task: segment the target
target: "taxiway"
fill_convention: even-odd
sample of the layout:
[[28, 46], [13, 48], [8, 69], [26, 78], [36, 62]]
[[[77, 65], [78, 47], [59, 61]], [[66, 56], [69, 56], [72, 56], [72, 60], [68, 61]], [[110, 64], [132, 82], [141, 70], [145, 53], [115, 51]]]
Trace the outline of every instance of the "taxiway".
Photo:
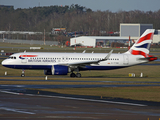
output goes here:
[[[50, 92], [40, 91], [28, 89], [29, 88], [56, 88], [70, 87], [68, 88], [77, 87], [109, 87], [111, 86], [106, 86], [100, 85], [97, 86], [81, 85], [78, 86], [74, 85], [22, 85], [0, 85], [0, 119], [10, 119], [14, 120], [21, 119], [28, 119], [32, 120], [41, 119], [85, 119], [104, 119], [121, 120], [128, 119], [133, 120], [137, 119], [142, 120], [151, 119], [158, 120], [160, 117], [160, 102], [151, 102], [141, 101], [122, 99], [106, 98], [102, 98], [94, 96], [72, 95], [61, 94]], [[155, 81], [152, 85], [156, 85]], [[109, 82], [108, 80], [103, 82]], [[117, 85], [116, 87], [122, 87]], [[93, 81], [96, 82], [101, 82], [99, 81]], [[59, 82], [59, 80], [56, 81]], [[14, 82], [14, 77], [13, 80]]]

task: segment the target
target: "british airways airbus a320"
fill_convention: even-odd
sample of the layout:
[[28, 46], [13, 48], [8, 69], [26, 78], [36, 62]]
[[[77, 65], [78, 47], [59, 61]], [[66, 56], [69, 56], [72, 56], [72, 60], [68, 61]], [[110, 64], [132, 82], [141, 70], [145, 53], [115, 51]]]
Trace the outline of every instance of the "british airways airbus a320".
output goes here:
[[[2, 61], [2, 65], [9, 68], [26, 70], [25, 69], [41, 70], [44, 70], [44, 74], [47, 75], [66, 75], [71, 72], [70, 77], [81, 77], [80, 71], [85, 70], [109, 70], [123, 68], [152, 61], [157, 59], [158, 58], [150, 55], [149, 54], [150, 45], [153, 39], [154, 29], [147, 29], [132, 47], [126, 52], [121, 54], [118, 54], [112, 53], [113, 51], [112, 49], [108, 54], [104, 53], [62, 53], [36, 52], [32, 52], [16, 53], [10, 56], [9, 58]], [[21, 76], [25, 76], [23, 72]], [[76, 74], [72, 72], [74, 72], [75, 70]]]

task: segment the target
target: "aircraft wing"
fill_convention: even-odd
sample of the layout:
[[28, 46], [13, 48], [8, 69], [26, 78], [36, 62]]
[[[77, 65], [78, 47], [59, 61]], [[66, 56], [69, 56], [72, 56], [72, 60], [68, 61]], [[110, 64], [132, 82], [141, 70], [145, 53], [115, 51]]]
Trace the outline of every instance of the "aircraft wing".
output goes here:
[[72, 66], [76, 66], [83, 67], [87, 65], [96, 64], [100, 63], [99, 62], [108, 60], [113, 51], [112, 49], [105, 58], [101, 60], [87, 61], [88, 62], [84, 61], [82, 62], [78, 62], [70, 63], [62, 64], [60, 65]]

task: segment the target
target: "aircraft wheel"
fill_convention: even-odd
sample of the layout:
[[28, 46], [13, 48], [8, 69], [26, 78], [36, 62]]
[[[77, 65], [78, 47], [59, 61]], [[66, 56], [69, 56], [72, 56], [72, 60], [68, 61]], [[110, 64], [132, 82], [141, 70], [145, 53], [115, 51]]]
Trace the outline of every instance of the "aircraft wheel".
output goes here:
[[71, 73], [70, 76], [71, 77], [76, 77], [75, 73]]
[[21, 74], [21, 77], [25, 77], [25, 74]]
[[82, 74], [78, 73], [75, 75], [79, 78], [82, 76], [80, 75]]

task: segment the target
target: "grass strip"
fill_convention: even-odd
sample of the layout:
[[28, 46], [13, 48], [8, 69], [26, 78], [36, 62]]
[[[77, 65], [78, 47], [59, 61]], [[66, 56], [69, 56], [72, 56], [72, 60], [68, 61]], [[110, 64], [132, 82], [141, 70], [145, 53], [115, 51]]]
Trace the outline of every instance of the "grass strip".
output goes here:
[[[48, 80], [45, 80], [45, 77], [0, 77], [0, 81], [5, 81], [3, 82], [12, 81], [17, 82], [21, 81], [24, 82], [26, 81], [24, 80], [27, 80], [31, 82], [32, 82], [33, 79], [33, 82], [37, 83], [41, 80], [43, 82], [54, 82], [54, 80], [59, 80], [60, 83], [62, 79], [64, 81], [78, 82], [81, 81], [79, 82], [92, 81], [90, 82], [95, 81], [106, 83], [105, 82], [107, 83], [112, 82], [117, 82], [115, 81], [121, 82], [125, 81], [130, 82], [160, 82], [160, 78], [148, 78], [150, 77], [144, 78], [138, 78], [140, 77], [134, 78], [131, 77], [121, 78], [116, 77], [112, 78], [66, 78], [64, 77], [60, 78], [48, 77]], [[18, 80], [19, 80], [19, 81], [15, 81]]]
[[119, 98], [135, 100], [152, 101], [156, 102], [160, 102], [160, 86], [155, 86], [157, 87], [150, 86], [152, 87], [113, 87], [97, 88], [73, 88], [57, 89], [38, 89], [42, 91], [47, 91], [52, 92], [64, 94], [79, 95], [96, 96], [103, 97], [101, 98], [105, 99], [105, 97], [115, 98]]
[[[53, 81], [22, 81], [24, 80], [20, 81], [9, 81], [11, 80], [3, 81], [1, 79], [0, 84], [1, 85], [154, 85], [156, 84], [154, 83], [145, 83], [147, 82], [141, 83], [135, 82], [131, 83], [127, 82], [121, 82], [123, 83], [119, 82], [91, 82], [93, 81], [89, 82], [81, 81], [81, 82], [79, 81], [75, 82], [77, 81], [70, 82], [66, 81], [68, 82], [64, 82], [58, 81], [60, 82], [56, 81], [57, 82]], [[158, 85], [160, 85], [160, 83], [158, 84], [156, 83]]]

